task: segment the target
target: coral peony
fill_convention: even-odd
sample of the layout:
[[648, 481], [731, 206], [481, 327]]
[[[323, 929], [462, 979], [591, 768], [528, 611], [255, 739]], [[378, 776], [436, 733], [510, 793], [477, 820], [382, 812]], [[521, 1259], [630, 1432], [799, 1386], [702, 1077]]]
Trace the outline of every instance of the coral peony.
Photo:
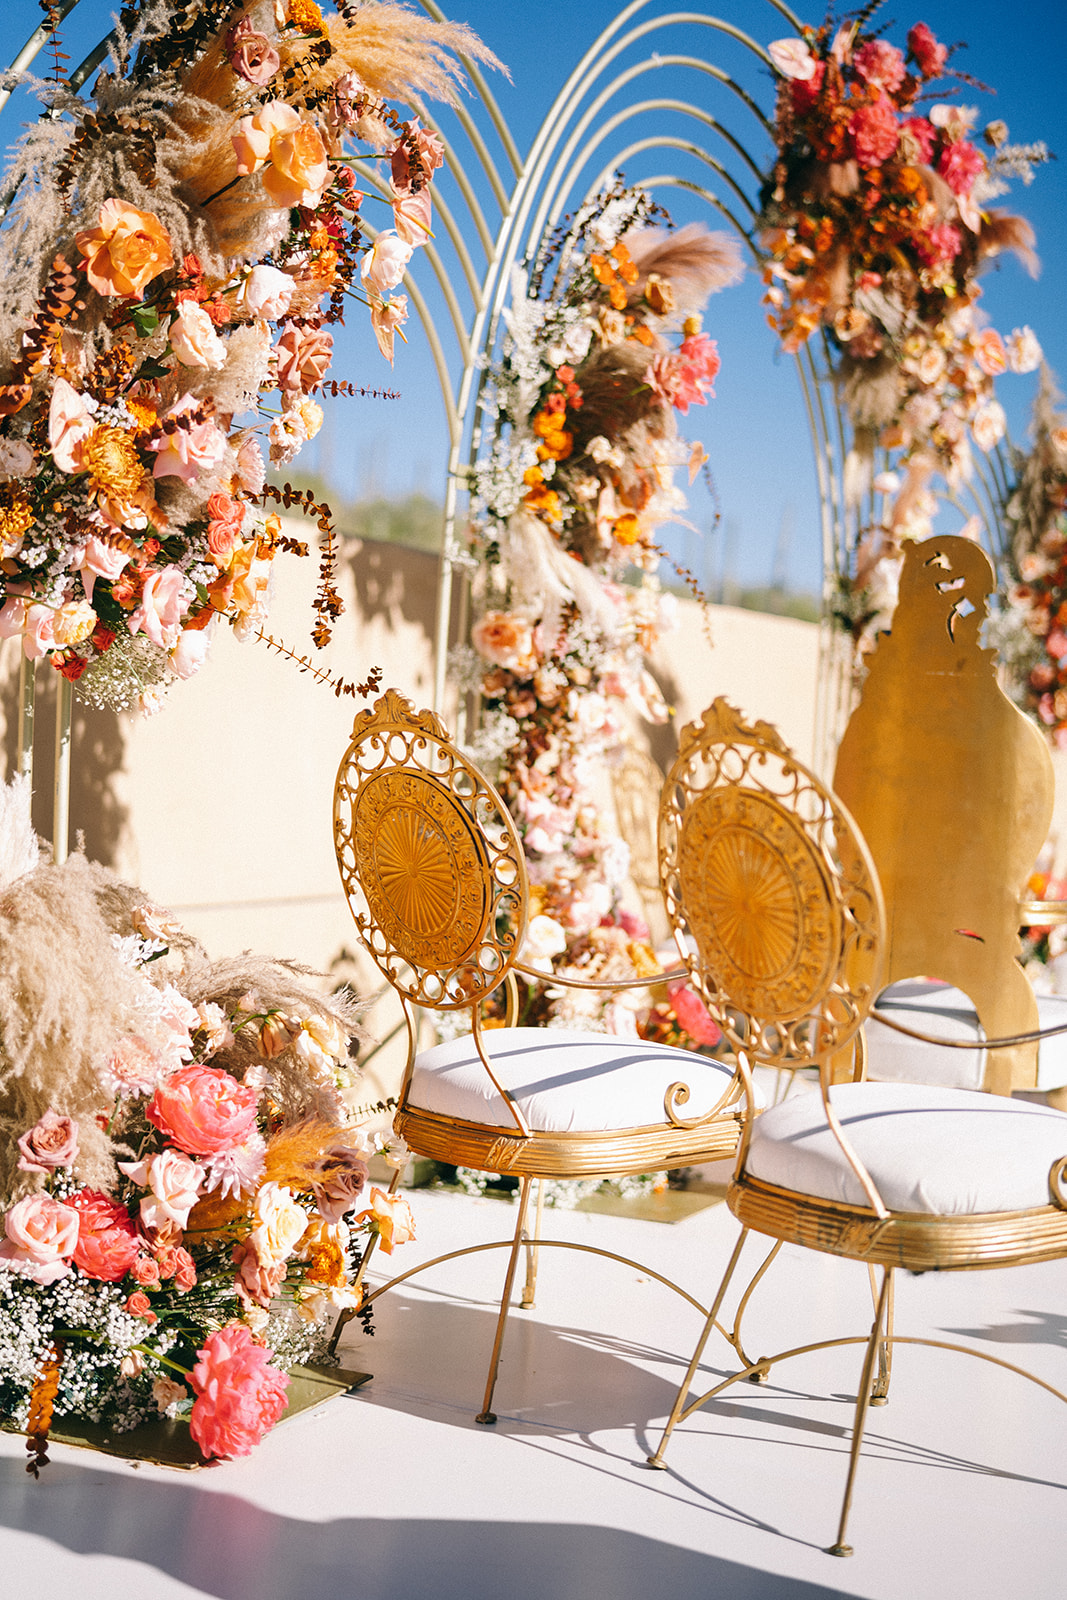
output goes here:
[[959, 140], [948, 145], [942, 152], [938, 160], [937, 169], [957, 197], [969, 195], [976, 178], [986, 167], [986, 159], [978, 149], [964, 140]]
[[75, 242], [84, 259], [84, 270], [93, 288], [102, 295], [141, 299], [148, 283], [174, 265], [169, 235], [157, 217], [118, 199], [110, 198], [102, 205], [98, 227], [76, 234]]
[[876, 166], [888, 160], [896, 151], [899, 140], [899, 126], [891, 103], [885, 95], [879, 95], [872, 102], [858, 107], [849, 120], [848, 129], [853, 151], [862, 166]]
[[136, 1265], [139, 1251], [139, 1242], [134, 1222], [125, 1206], [99, 1191], [82, 1189], [70, 1197], [67, 1203], [78, 1212], [80, 1223], [77, 1243], [73, 1253], [74, 1263], [87, 1277], [106, 1282], [118, 1282]]
[[190, 1433], [205, 1457], [247, 1455], [278, 1420], [286, 1408], [287, 1375], [268, 1364], [272, 1351], [256, 1343], [247, 1326], [233, 1322], [209, 1336], [198, 1353], [199, 1359], [189, 1378], [196, 1396], [190, 1417]]
[[878, 86], [890, 94], [900, 88], [906, 75], [904, 56], [898, 48], [881, 39], [869, 39], [862, 44], [853, 57], [856, 72], [866, 83]]
[[194, 1063], [176, 1072], [156, 1090], [146, 1110], [147, 1119], [180, 1149], [191, 1155], [212, 1155], [244, 1143], [255, 1128], [258, 1094], [221, 1069]]
[[18, 1170], [47, 1174], [57, 1168], [71, 1166], [78, 1152], [78, 1135], [76, 1122], [49, 1109], [32, 1128], [23, 1133], [18, 1140], [19, 1155]]

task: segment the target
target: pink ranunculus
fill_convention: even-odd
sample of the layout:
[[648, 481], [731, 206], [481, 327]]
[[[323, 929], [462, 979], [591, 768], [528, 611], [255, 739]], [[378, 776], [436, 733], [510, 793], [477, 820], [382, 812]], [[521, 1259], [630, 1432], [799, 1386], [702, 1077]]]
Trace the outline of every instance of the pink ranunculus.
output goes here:
[[700, 998], [691, 988], [683, 984], [671, 992], [671, 1002], [680, 1027], [695, 1043], [713, 1046], [719, 1043], [722, 1033]]
[[143, 1226], [148, 1229], [185, 1228], [190, 1212], [198, 1199], [204, 1176], [199, 1164], [170, 1147], [138, 1162], [118, 1162], [119, 1169], [139, 1185], [152, 1191], [140, 1201], [140, 1215]]
[[937, 169], [956, 196], [968, 196], [978, 175], [985, 170], [987, 164], [984, 156], [976, 147], [961, 139], [947, 145], [943, 150], [938, 160]]
[[295, 283], [292, 276], [268, 264], [255, 265], [239, 289], [238, 301], [253, 317], [276, 321], [288, 311], [295, 289]]
[[332, 358], [333, 339], [331, 334], [315, 326], [299, 327], [290, 322], [281, 336], [276, 347], [278, 362], [278, 385], [283, 391], [310, 393], [321, 384]]
[[129, 631], [134, 634], [143, 630], [147, 637], [160, 648], [169, 650], [176, 643], [185, 602], [186, 579], [180, 568], [174, 565], [168, 565], [160, 570], [152, 572], [144, 584], [141, 603], [129, 618]]
[[80, 1223], [77, 1243], [73, 1253], [74, 1264], [90, 1279], [107, 1282], [118, 1282], [132, 1269], [139, 1255], [139, 1241], [134, 1222], [125, 1206], [99, 1191], [82, 1189], [70, 1197], [67, 1203], [78, 1212]]
[[430, 188], [426, 186], [417, 192], [399, 194], [393, 198], [393, 210], [396, 232], [404, 242], [416, 248], [425, 245], [431, 238], [432, 201]]
[[231, 1149], [245, 1142], [255, 1128], [258, 1094], [221, 1069], [194, 1063], [179, 1070], [158, 1087], [146, 1110], [147, 1119], [177, 1146], [189, 1154], [207, 1156]]
[[20, 1136], [18, 1143], [20, 1154], [18, 1169], [26, 1172], [49, 1173], [58, 1168], [71, 1166], [78, 1152], [78, 1131], [76, 1122], [49, 1109], [39, 1119], [35, 1125]]
[[210, 1335], [198, 1353], [199, 1359], [190, 1376], [196, 1397], [190, 1417], [190, 1433], [206, 1457], [246, 1455], [277, 1422], [286, 1408], [287, 1375], [270, 1365], [271, 1350], [255, 1342], [249, 1328], [239, 1323], [232, 1323]]
[[371, 250], [364, 255], [360, 270], [362, 279], [368, 290], [383, 295], [400, 284], [414, 248], [391, 229], [377, 235]]
[[902, 85], [906, 74], [904, 55], [898, 48], [881, 39], [871, 39], [864, 42], [855, 53], [853, 61], [856, 72], [866, 83], [876, 85], [891, 95]]
[[257, 30], [250, 17], [245, 15], [227, 37], [226, 46], [231, 66], [237, 75], [257, 87], [264, 87], [280, 68], [280, 56], [268, 37]]
[[939, 77], [948, 59], [948, 49], [937, 41], [927, 24], [921, 22], [914, 25], [909, 31], [907, 38], [908, 51], [925, 79], [929, 79]]
[[215, 423], [208, 418], [194, 420], [193, 415], [201, 403], [186, 393], [165, 414], [164, 421], [174, 420], [178, 426], [149, 442], [148, 449], [158, 452], [153, 477], [178, 476], [187, 484], [195, 482], [201, 472], [219, 464], [225, 451], [226, 439]]
[[46, 1286], [71, 1272], [70, 1260], [77, 1246], [80, 1223], [79, 1213], [73, 1207], [55, 1200], [45, 1193], [34, 1193], [15, 1203], [4, 1217], [5, 1238], [0, 1245], [0, 1265]]
[[78, 392], [65, 378], [58, 377], [53, 386], [49, 409], [49, 447], [56, 466], [65, 473], [72, 474], [85, 470], [80, 447], [96, 425], [85, 396]]
[[896, 150], [899, 142], [899, 125], [891, 102], [886, 95], [879, 95], [872, 102], [858, 107], [849, 120], [848, 129], [854, 155], [863, 166], [875, 166], [889, 160]]
[[906, 151], [909, 144], [915, 148], [912, 159], [917, 160], [922, 164], [929, 164], [937, 141], [937, 131], [926, 117], [913, 116], [906, 119], [901, 125], [900, 131], [902, 146]]

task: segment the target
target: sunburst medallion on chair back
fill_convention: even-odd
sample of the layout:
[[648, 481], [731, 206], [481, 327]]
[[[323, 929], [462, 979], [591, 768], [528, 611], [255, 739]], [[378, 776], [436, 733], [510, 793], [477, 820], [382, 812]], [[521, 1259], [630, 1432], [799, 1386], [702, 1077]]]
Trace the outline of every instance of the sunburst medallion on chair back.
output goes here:
[[734, 1046], [764, 1065], [794, 1068], [841, 1052], [857, 1035], [877, 992], [884, 942], [884, 912], [877, 876], [864, 842], [841, 803], [790, 751], [774, 728], [765, 722], [746, 723], [738, 710], [721, 697], [681, 734], [679, 754], [668, 776], [660, 816], [660, 847], [667, 909], [691, 976]]
[[446, 1010], [473, 1006], [503, 981], [517, 956], [524, 935], [528, 892], [521, 844], [500, 796], [453, 745], [443, 724], [432, 712], [420, 711], [396, 691], [388, 690], [373, 708], [359, 713], [336, 779], [333, 815], [334, 841], [343, 884], [359, 932], [367, 950], [393, 987], [412, 1003]]

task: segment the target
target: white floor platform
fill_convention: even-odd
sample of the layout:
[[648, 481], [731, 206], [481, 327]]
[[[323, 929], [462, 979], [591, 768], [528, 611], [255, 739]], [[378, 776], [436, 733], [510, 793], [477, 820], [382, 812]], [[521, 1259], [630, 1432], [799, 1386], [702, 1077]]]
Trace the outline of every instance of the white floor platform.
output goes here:
[[[343, 1360], [375, 1374], [363, 1389], [282, 1424], [249, 1459], [185, 1474], [57, 1447], [39, 1483], [24, 1473], [22, 1440], [0, 1436], [0, 1594], [148, 1600], [414, 1600], [668, 1600], [807, 1600], [836, 1594], [882, 1600], [1060, 1600], [1067, 1549], [1067, 1407], [1034, 1385], [985, 1362], [914, 1346], [897, 1349], [890, 1406], [872, 1413], [850, 1532], [854, 1558], [831, 1558], [860, 1353], [857, 1347], [800, 1358], [775, 1370], [768, 1386], [739, 1385], [676, 1431], [664, 1473], [646, 1467], [701, 1320], [684, 1301], [631, 1269], [571, 1250], [545, 1253], [536, 1310], [513, 1314], [492, 1429], [475, 1425], [493, 1325], [488, 1301], [503, 1270], [503, 1253], [487, 1252], [439, 1267], [380, 1300], [374, 1339], [346, 1331]], [[897, 1330], [958, 1341], [1022, 1364], [1067, 1388], [1067, 1262], [1022, 1270], [899, 1280]], [[753, 1300], [747, 1327], [757, 1353], [869, 1326], [871, 1310], [863, 1268], [788, 1250]], [[737, 1228], [721, 1203], [671, 1225], [578, 1213], [547, 1212], [547, 1234], [639, 1256], [707, 1298]], [[513, 1216], [506, 1202], [415, 1192], [419, 1240], [393, 1257], [399, 1269], [468, 1241], [504, 1237]], [[730, 1352], [720, 1340], [708, 1347], [708, 1370], [727, 1370]]]

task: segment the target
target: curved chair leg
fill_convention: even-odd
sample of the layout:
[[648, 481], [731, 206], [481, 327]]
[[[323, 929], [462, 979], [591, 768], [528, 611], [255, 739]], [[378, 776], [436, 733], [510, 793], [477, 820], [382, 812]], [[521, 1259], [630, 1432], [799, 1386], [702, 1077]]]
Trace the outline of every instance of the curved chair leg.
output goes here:
[[[891, 1274], [886, 1302], [884, 1335], [879, 1344], [878, 1355], [878, 1372], [873, 1384], [870, 1403], [874, 1407], [888, 1404], [892, 1362], [892, 1338], [893, 1334], [895, 1281]], [[877, 1306], [878, 1293], [876, 1287], [874, 1267], [868, 1266], [873, 1301]]]
[[720, 1308], [738, 1261], [749, 1230], [742, 1229], [722, 1279], [678, 1393], [671, 1413], [656, 1452], [647, 1458], [648, 1466], [661, 1469], [665, 1466], [663, 1458], [669, 1438], [682, 1414], [687, 1396], [709, 1336], [715, 1324]]
[[547, 1180], [541, 1178], [537, 1180], [537, 1196], [532, 1240], [527, 1237], [526, 1250], [527, 1274], [520, 1306], [522, 1310], [534, 1309], [539, 1260], [539, 1252], [545, 1196], [545, 1185]]
[[497, 1323], [482, 1411], [477, 1415], [476, 1422], [485, 1425], [493, 1424], [497, 1419], [491, 1408], [497, 1377], [503, 1340], [517, 1268], [520, 1249], [523, 1243], [532, 1181], [530, 1177], [523, 1177], [516, 1226], [511, 1248]]
[[[745, 1351], [741, 1342], [741, 1324], [750, 1299], [757, 1286], [769, 1269], [782, 1247], [783, 1241], [778, 1240], [774, 1244], [769, 1254], [757, 1270], [742, 1296], [737, 1308], [732, 1331], [726, 1336], [745, 1367], [755, 1367], [759, 1364], [753, 1362]], [[749, 1381], [757, 1383], [765, 1382], [769, 1376], [769, 1368], [761, 1368], [751, 1374]]]
[[876, 1358], [882, 1341], [892, 1279], [892, 1269], [886, 1267], [883, 1274], [882, 1284], [867, 1345], [857, 1398], [848, 1472], [836, 1543], [826, 1552], [841, 1557], [852, 1555], [853, 1551], [845, 1539], [866, 1416], [870, 1401]]

